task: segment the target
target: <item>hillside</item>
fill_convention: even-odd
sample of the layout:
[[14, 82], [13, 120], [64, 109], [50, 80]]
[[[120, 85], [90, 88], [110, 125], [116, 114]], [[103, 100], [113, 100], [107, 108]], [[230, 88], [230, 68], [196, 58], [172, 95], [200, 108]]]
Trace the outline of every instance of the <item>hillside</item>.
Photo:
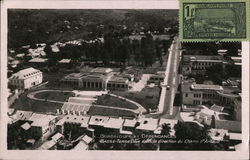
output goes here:
[[126, 24], [126, 29], [129, 34], [132, 30], [136, 30], [144, 28], [144, 30], [161, 30], [165, 27], [177, 26], [178, 10], [66, 10], [62, 9], [58, 10], [38, 9], [33, 10], [21, 9], [8, 9], [8, 42], [9, 48], [17, 48], [23, 45], [41, 43], [52, 43], [58, 41], [64, 42], [69, 40], [82, 38], [87, 39], [93, 36], [101, 36], [106, 33], [112, 31], [120, 32]]

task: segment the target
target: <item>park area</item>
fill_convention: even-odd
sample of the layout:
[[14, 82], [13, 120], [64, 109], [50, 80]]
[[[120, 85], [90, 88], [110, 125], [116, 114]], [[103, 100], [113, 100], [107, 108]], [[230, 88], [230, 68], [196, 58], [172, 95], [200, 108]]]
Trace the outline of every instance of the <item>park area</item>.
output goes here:
[[158, 106], [160, 96], [161, 88], [157, 86], [155, 87], [146, 87], [141, 90], [143, 91], [137, 92], [125, 92], [115, 91], [111, 93], [127, 98], [136, 102], [142, 105], [145, 109], [149, 110], [150, 109], [156, 109]]
[[92, 106], [88, 112], [89, 115], [96, 115], [107, 116], [122, 117], [129, 117], [133, 118], [135, 117], [135, 113], [131, 112], [132, 111], [121, 110], [109, 108], [105, 108], [94, 106]]
[[138, 107], [134, 104], [129, 102], [124, 99], [119, 98], [111, 96], [112, 95], [105, 94], [107, 95], [103, 95], [98, 97], [96, 102], [95, 103], [95, 104], [100, 105], [109, 106], [122, 108], [133, 109], [138, 109]]
[[[23, 110], [37, 112], [56, 112], [56, 110], [61, 108], [63, 104], [63, 102], [67, 101], [68, 98], [74, 96], [74, 93], [69, 91], [65, 92], [59, 91], [61, 90], [55, 91], [56, 90], [51, 91], [47, 91], [39, 92], [41, 90], [37, 89], [39, 90], [33, 90], [27, 91], [24, 93], [20, 95], [20, 96], [11, 107], [19, 110]], [[45, 101], [42, 101], [34, 99], [29, 98], [28, 95], [33, 93], [36, 92], [37, 92], [37, 94], [33, 94], [34, 98], [42, 99]], [[59, 103], [51, 102], [48, 100], [57, 101], [61, 103]]]
[[27, 97], [27, 93], [25, 93], [21, 95], [11, 107], [19, 110], [31, 111], [36, 112], [54, 112], [57, 110], [55, 109], [59, 109], [63, 106], [62, 105], [61, 103], [45, 102], [41, 101], [33, 100]]
[[40, 92], [34, 95], [34, 97], [40, 99], [51, 100], [63, 102], [67, 101], [69, 97], [73, 97], [76, 95], [73, 92], [69, 91], [52, 90], [51, 90], [47, 90], [49, 91]]

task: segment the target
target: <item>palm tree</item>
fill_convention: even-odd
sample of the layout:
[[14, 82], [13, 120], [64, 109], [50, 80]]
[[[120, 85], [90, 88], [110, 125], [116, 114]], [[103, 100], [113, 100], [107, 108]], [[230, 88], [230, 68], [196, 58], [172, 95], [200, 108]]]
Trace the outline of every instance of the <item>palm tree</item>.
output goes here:
[[170, 124], [168, 124], [164, 123], [162, 126], [161, 134], [164, 135], [169, 135], [171, 130]]

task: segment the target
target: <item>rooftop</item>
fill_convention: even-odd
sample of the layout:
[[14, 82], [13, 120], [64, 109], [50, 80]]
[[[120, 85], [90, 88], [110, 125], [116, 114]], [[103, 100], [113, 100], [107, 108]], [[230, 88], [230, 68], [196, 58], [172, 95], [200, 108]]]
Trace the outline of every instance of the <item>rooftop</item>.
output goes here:
[[56, 118], [56, 116], [48, 115], [43, 114], [33, 113], [31, 117], [30, 116], [29, 121], [33, 121], [34, 122], [30, 125], [33, 126], [41, 127], [45, 125], [46, 125], [52, 120]]
[[145, 130], [154, 131], [158, 126], [158, 119], [148, 118], [142, 118], [141, 120], [140, 118], [139, 124], [140, 125], [136, 127], [136, 129]]
[[90, 118], [90, 116], [80, 116], [72, 115], [68, 115], [66, 116], [58, 122], [60, 124], [56, 124], [58, 125], [62, 124], [66, 122], [67, 123], [77, 123], [81, 124], [81, 127], [85, 127], [86, 129], [88, 127], [88, 123]]
[[191, 89], [196, 90], [223, 90], [222, 86], [216, 85], [201, 84], [192, 84], [191, 87]]
[[109, 117], [103, 116], [91, 116], [89, 123], [89, 125], [104, 126], [106, 122], [107, 123], [109, 119]]
[[54, 140], [56, 142], [62, 137], [64, 136], [60, 133], [56, 133], [55, 135], [51, 137], [53, 141]]
[[108, 82], [121, 83], [127, 83], [128, 81], [128, 79], [126, 78], [116, 76], [112, 76], [109, 80]]
[[61, 110], [69, 111], [82, 112], [87, 112], [89, 110], [90, 106], [89, 104], [76, 103], [72, 102], [64, 102], [63, 106], [62, 106]]
[[14, 115], [10, 116], [11, 119], [13, 123], [19, 120], [28, 120], [31, 116], [33, 113], [34, 112], [29, 111], [25, 111], [17, 110]]
[[221, 95], [225, 96], [236, 97], [234, 98], [240, 97], [239, 93], [241, 93], [241, 91], [238, 87], [228, 86], [223, 86], [223, 90], [219, 92], [217, 92]]
[[122, 128], [123, 122], [124, 122], [124, 118], [123, 120], [120, 116], [119, 118], [111, 118], [106, 122], [108, 123], [105, 123], [104, 127], [107, 128], [111, 128], [118, 129]]
[[88, 144], [94, 139], [88, 136], [89, 135], [84, 135], [81, 140], [85, 142], [87, 144]]
[[72, 150], [80, 151], [85, 150], [89, 149], [88, 148], [88, 144], [84, 143], [86, 142], [80, 141], [79, 142]]
[[110, 68], [106, 68], [98, 67], [93, 69], [89, 72], [93, 73], [97, 73], [106, 74], [112, 72], [112, 69]]
[[71, 59], [63, 59], [58, 62], [59, 63], [70, 63], [71, 61]]
[[225, 107], [223, 107], [215, 104], [211, 106], [211, 110], [215, 111], [216, 112], [222, 112], [224, 108]]
[[9, 78], [11, 79], [26, 79], [33, 76], [41, 73], [41, 71], [33, 68], [31, 67], [26, 69], [21, 70], [18, 72], [14, 74]]
[[209, 130], [209, 135], [213, 140], [220, 141], [224, 140], [224, 138], [227, 134], [228, 136], [228, 131], [224, 129], [215, 129], [213, 128]]
[[206, 61], [215, 60], [220, 60], [221, 62], [222, 58], [221, 56], [217, 56], [203, 55], [183, 55], [183, 61], [193, 61], [191, 60], [195, 61], [199, 60], [198, 61], [202, 60]]
[[87, 75], [85, 74], [87, 73], [72, 73], [64, 77], [64, 79], [79, 79]]
[[45, 63], [49, 60], [45, 58], [34, 58], [30, 60], [29, 61], [29, 62], [36, 63]]
[[123, 126], [126, 127], [135, 127], [135, 125], [137, 122], [137, 120], [135, 119], [130, 120], [132, 119], [125, 119]]

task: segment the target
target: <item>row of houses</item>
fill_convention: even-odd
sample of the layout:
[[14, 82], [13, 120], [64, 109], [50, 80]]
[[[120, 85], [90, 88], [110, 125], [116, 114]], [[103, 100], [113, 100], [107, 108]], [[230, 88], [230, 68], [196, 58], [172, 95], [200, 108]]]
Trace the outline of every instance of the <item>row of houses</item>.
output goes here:
[[162, 129], [162, 125], [165, 124], [169, 124], [169, 125], [171, 129], [170, 134], [173, 135], [175, 134], [174, 127], [178, 121], [176, 120], [167, 119], [161, 118], [162, 119], [145, 118], [129, 119], [125, 119], [121, 117], [117, 118], [104, 116], [96, 116], [98, 115], [92, 116], [84, 115], [80, 116], [76, 115], [67, 115], [61, 119], [56, 125], [57, 131], [61, 133], [64, 133], [66, 129], [67, 130], [78, 127], [79, 132], [80, 132], [84, 133], [89, 132], [89, 133], [96, 129], [107, 130], [107, 129], [118, 134], [131, 134], [136, 130], [149, 133], [156, 134], [160, 134]]
[[75, 115], [69, 114], [62, 116], [63, 115], [58, 116], [35, 113], [27, 111], [16, 111], [14, 115], [9, 116], [9, 120], [8, 124], [11, 125], [21, 121], [21, 127], [24, 132], [30, 133], [31, 137], [37, 140], [45, 140], [52, 135], [57, 132], [63, 134], [70, 130], [76, 130], [81, 134], [79, 135], [85, 134], [93, 138], [94, 131], [95, 129], [108, 130], [115, 132], [118, 134], [132, 134], [136, 130], [149, 133], [156, 134], [160, 134], [162, 129], [162, 124], [169, 124], [171, 129], [170, 134], [173, 135], [175, 134], [174, 127], [178, 122], [177, 120], [165, 119], [164, 118], [158, 119], [140, 117], [136, 119], [126, 119], [121, 117], [117, 118], [104, 116]]

